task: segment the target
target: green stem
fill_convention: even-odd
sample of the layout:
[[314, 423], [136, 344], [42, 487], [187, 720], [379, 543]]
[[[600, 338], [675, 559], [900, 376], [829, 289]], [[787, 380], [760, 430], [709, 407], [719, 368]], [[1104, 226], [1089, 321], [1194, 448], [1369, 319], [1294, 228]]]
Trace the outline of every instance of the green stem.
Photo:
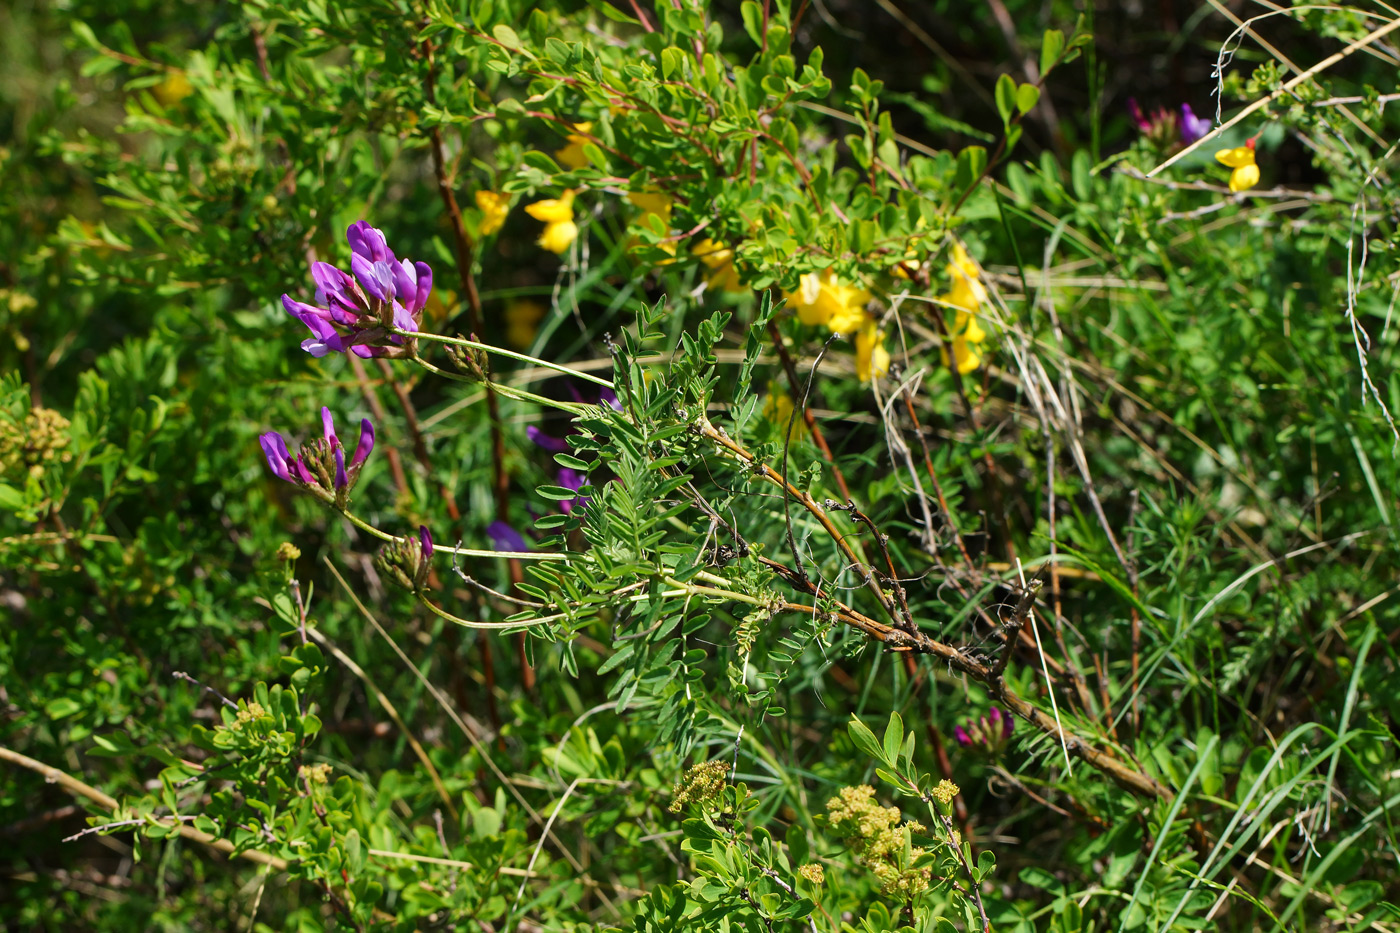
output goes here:
[[[588, 405], [555, 400], [504, 384], [492, 382], [488, 385], [499, 394], [517, 400], [554, 408], [574, 414], [582, 414], [588, 409]], [[453, 381], [480, 384], [482, 380], [446, 371], [428, 362], [415, 354], [411, 360], [430, 372]]]
[[410, 332], [389, 328], [390, 332], [402, 336], [434, 341], [455, 346], [476, 349], [549, 369], [587, 381], [611, 390], [615, 387], [612, 382], [584, 372], [573, 370], [561, 364], [546, 361], [523, 354], [470, 340], [420, 332]]
[[[455, 547], [435, 544], [433, 550], [469, 557], [517, 559], [524, 560], [569, 560], [579, 555], [569, 552], [513, 552]], [[376, 528], [348, 511], [341, 510], [343, 517], [356, 527], [381, 540], [391, 542], [399, 539]]]

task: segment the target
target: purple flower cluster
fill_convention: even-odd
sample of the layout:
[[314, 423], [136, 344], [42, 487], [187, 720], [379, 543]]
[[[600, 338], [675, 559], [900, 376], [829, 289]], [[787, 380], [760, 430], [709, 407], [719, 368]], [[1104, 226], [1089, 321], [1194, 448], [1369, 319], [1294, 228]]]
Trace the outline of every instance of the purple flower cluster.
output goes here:
[[426, 263], [397, 259], [381, 231], [360, 220], [346, 230], [351, 252], [351, 275], [328, 263], [314, 261], [311, 272], [317, 286], [316, 307], [283, 295], [281, 300], [287, 312], [307, 326], [314, 335], [301, 343], [302, 348], [318, 358], [330, 352], [351, 352], [362, 358], [408, 356], [413, 350], [413, 340], [391, 332], [389, 328], [416, 333], [432, 287], [432, 271]]
[[1135, 99], [1128, 98], [1128, 109], [1134, 123], [1145, 136], [1159, 147], [1165, 150], [1193, 143], [1205, 136], [1211, 130], [1211, 120], [1197, 117], [1188, 103], [1182, 103], [1177, 114], [1160, 107], [1154, 110], [1150, 115], [1145, 114]]
[[363, 466], [374, 445], [374, 427], [368, 419], [362, 419], [360, 434], [355, 451], [347, 464], [343, 446], [335, 432], [332, 415], [327, 407], [321, 409], [324, 437], [309, 441], [301, 447], [298, 456], [291, 456], [284, 438], [278, 432], [268, 432], [260, 436], [259, 440], [272, 472], [281, 479], [304, 488], [321, 498], [343, 508]]
[[966, 728], [960, 725], [954, 728], [954, 738], [962, 746], [990, 752], [998, 752], [1012, 734], [1014, 727], [1014, 722], [1010, 715], [1002, 712], [998, 707], [992, 706], [988, 714], [968, 724]]

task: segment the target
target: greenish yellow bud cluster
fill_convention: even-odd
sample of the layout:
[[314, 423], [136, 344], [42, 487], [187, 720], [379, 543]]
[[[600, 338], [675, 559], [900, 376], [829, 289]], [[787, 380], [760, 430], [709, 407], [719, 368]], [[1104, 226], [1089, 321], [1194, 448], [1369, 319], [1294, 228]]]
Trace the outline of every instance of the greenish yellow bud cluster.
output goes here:
[[722, 759], [693, 765], [675, 785], [673, 790], [674, 800], [669, 809], [671, 813], [679, 813], [688, 804], [704, 805], [712, 802], [718, 797], [725, 785], [728, 766]]
[[283, 542], [279, 547], [276, 553], [277, 559], [281, 561], [295, 561], [301, 557], [301, 551], [296, 546], [289, 542]]
[[268, 716], [269, 714], [265, 708], [258, 702], [252, 701], [241, 707], [236, 716], [236, 725], [242, 726]]
[[940, 781], [930, 794], [943, 806], [948, 806], [953, 798], [958, 794], [960, 789], [957, 785], [946, 779]]
[[320, 764], [304, 765], [298, 769], [298, 775], [309, 784], [318, 785], [324, 785], [328, 783], [332, 769], [329, 764], [319, 763]]
[[0, 474], [11, 474], [22, 469], [35, 476], [41, 475], [47, 466], [56, 462], [66, 462], [71, 459], [71, 453], [64, 450], [69, 443], [70, 421], [54, 410], [40, 407], [30, 411], [22, 423], [0, 421]]
[[908, 901], [929, 888], [930, 870], [911, 867], [923, 853], [925, 849], [909, 845], [912, 834], [925, 832], [924, 826], [914, 821], [900, 823], [901, 815], [898, 808], [880, 806], [874, 799], [874, 789], [868, 785], [845, 787], [827, 802], [828, 820], [833, 829], [845, 838], [854, 851], [858, 861], [874, 873], [881, 884], [881, 893]]
[[824, 884], [824, 867], [818, 863], [809, 863], [802, 866], [798, 869], [798, 874], [809, 882], [814, 885], [819, 886]]

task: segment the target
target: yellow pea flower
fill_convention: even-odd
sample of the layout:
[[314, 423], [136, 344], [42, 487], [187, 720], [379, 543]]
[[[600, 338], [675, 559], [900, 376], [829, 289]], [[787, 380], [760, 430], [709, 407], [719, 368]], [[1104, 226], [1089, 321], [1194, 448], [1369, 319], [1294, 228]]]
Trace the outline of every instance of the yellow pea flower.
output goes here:
[[864, 307], [872, 299], [869, 292], [841, 282], [829, 268], [822, 273], [808, 273], [800, 278], [798, 292], [789, 295], [803, 324], [824, 326], [834, 332], [850, 334], [859, 329], [865, 318]]
[[576, 123], [571, 126], [576, 131], [566, 136], [567, 144], [554, 153], [555, 160], [570, 169], [580, 169], [587, 165], [588, 161], [583, 149], [584, 144], [592, 140], [586, 135], [581, 135], [590, 133], [593, 125], [592, 121]]
[[707, 279], [707, 288], [741, 293], [744, 289], [734, 264], [734, 251], [723, 244], [707, 237], [694, 246], [691, 251], [711, 272]]
[[532, 217], [546, 223], [558, 223], [573, 220], [573, 210], [572, 206], [575, 195], [574, 190], [566, 190], [559, 199], [546, 199], [535, 202], [525, 207], [526, 212]]
[[578, 236], [578, 227], [571, 219], [547, 224], [537, 241], [537, 245], [557, 255], [566, 251]]
[[855, 343], [857, 377], [862, 382], [870, 381], [874, 377], [886, 375], [889, 371], [891, 358], [884, 346], [884, 331], [878, 329], [873, 319], [868, 319], [864, 326], [857, 332]]
[[[977, 369], [982, 363], [982, 358], [976, 346], [963, 335], [953, 337], [952, 344], [953, 358], [959, 373], [965, 375]], [[943, 353], [944, 364], [948, 363], [946, 349]]]
[[973, 312], [989, 297], [980, 280], [980, 269], [975, 261], [969, 256], [961, 243], [954, 243], [951, 260], [946, 267], [946, 273], [953, 282], [951, 291], [939, 296], [939, 300], [954, 305], [966, 312]]
[[475, 201], [483, 216], [478, 228], [478, 236], [487, 236], [499, 230], [503, 225], [508, 214], [511, 196], [505, 193], [500, 193], [487, 190], [477, 190], [475, 194]]
[[560, 198], [541, 200], [526, 206], [525, 210], [532, 217], [547, 224], [536, 244], [554, 254], [563, 254], [578, 236], [578, 228], [573, 219], [573, 202], [575, 195], [574, 190], [566, 190]]
[[1219, 162], [1232, 169], [1229, 181], [1230, 192], [1238, 192], [1246, 190], [1257, 184], [1260, 179], [1260, 171], [1255, 159], [1254, 140], [1250, 139], [1243, 146], [1218, 151], [1215, 157]]
[[[784, 434], [796, 408], [791, 396], [780, 387], [776, 381], [768, 381], [767, 392], [762, 417], [773, 426], [780, 435]], [[793, 439], [801, 438], [806, 430], [805, 418], [798, 417], [793, 424]]]
[[669, 222], [672, 208], [672, 198], [662, 193], [654, 191], [632, 191], [627, 194], [628, 201], [643, 210], [646, 215], [654, 214]]
[[547, 310], [543, 304], [535, 300], [527, 299], [513, 299], [507, 302], [504, 315], [506, 326], [505, 338], [508, 345], [517, 350], [528, 351], [533, 344], [538, 331], [539, 324]]

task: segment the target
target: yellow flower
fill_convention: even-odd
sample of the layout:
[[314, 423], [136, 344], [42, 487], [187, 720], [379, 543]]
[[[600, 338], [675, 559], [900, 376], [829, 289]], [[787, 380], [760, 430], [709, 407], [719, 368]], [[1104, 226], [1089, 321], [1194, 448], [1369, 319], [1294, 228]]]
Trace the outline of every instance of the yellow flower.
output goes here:
[[476, 203], [483, 216], [478, 228], [478, 235], [487, 236], [499, 230], [503, 225], [508, 214], [511, 196], [505, 193], [500, 193], [487, 190], [477, 190], [475, 194]]
[[874, 377], [886, 375], [889, 371], [891, 358], [883, 343], [885, 334], [882, 330], [878, 330], [874, 319], [869, 319], [857, 334], [855, 341], [857, 377], [862, 382], [870, 381]]
[[570, 169], [580, 169], [587, 165], [588, 161], [583, 149], [584, 144], [591, 141], [590, 137], [582, 134], [590, 134], [593, 122], [581, 122], [571, 125], [576, 132], [567, 135], [567, 145], [554, 153], [556, 161]]
[[1229, 181], [1230, 192], [1238, 192], [1246, 190], [1257, 184], [1260, 179], [1260, 171], [1256, 163], [1253, 140], [1248, 140], [1245, 146], [1221, 150], [1216, 153], [1215, 157], [1219, 162], [1232, 169]]
[[161, 82], [152, 88], [152, 93], [161, 105], [168, 108], [178, 104], [193, 93], [193, 88], [184, 72], [171, 70]]
[[734, 264], [734, 251], [723, 244], [706, 237], [690, 250], [711, 272], [707, 279], [707, 288], [741, 293], [744, 289]]
[[547, 310], [543, 304], [532, 299], [511, 299], [507, 302], [504, 315], [506, 326], [505, 340], [515, 350], [526, 351], [532, 347], [538, 331], [538, 327]]
[[526, 206], [525, 210], [532, 217], [546, 223], [557, 223], [573, 220], [573, 210], [572, 205], [575, 195], [573, 190], [566, 190], [560, 198], [541, 200]]
[[[762, 417], [776, 429], [780, 435], [786, 432], [789, 421], [793, 415], [795, 407], [792, 397], [781, 389], [775, 381], [768, 381], [767, 394]], [[799, 416], [793, 423], [793, 439], [801, 437], [806, 429], [805, 419]]]
[[571, 219], [547, 224], [537, 241], [537, 245], [556, 254], [561, 254], [566, 251], [578, 236], [578, 227]]
[[[953, 358], [960, 374], [967, 374], [977, 369], [982, 363], [982, 358], [975, 345], [969, 342], [967, 336], [959, 335], [952, 339]], [[943, 360], [946, 366], [948, 358], [946, 349], [942, 353]]]
[[849, 334], [859, 329], [865, 318], [864, 308], [871, 298], [870, 292], [842, 283], [829, 268], [821, 273], [808, 273], [800, 278], [798, 292], [790, 296], [801, 321], [810, 326], [825, 326], [833, 332]]
[[951, 260], [946, 267], [946, 272], [953, 284], [951, 291], [939, 296], [938, 300], [956, 306], [966, 312], [972, 312], [987, 299], [988, 295], [980, 280], [980, 270], [976, 262], [969, 257], [961, 243], [954, 243]]
[[975, 314], [959, 311], [957, 325], [968, 342], [975, 345], [980, 344], [985, 341], [987, 334], [980, 326]]
[[672, 199], [665, 194], [655, 191], [630, 191], [627, 195], [628, 201], [643, 210], [646, 216], [654, 214], [669, 222], [672, 207]]

